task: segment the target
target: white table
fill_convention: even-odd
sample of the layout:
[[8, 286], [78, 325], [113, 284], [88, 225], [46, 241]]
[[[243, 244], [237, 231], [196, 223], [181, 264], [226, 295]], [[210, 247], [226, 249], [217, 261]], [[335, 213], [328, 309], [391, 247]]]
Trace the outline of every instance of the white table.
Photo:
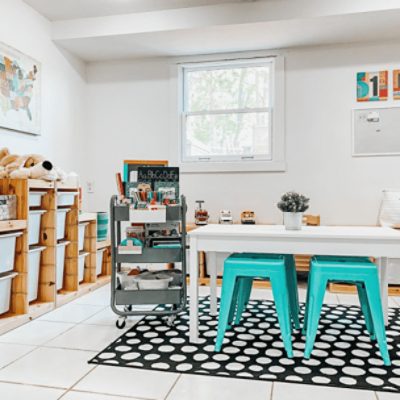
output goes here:
[[210, 261], [207, 267], [210, 277], [210, 289], [211, 313], [215, 314], [217, 310], [217, 277], [216, 252], [245, 252], [326, 255], [368, 256], [377, 258], [380, 269], [381, 293], [385, 318], [387, 323], [388, 294], [387, 263], [387, 258], [400, 258], [400, 231], [384, 227], [370, 227], [328, 226], [304, 227], [299, 231], [287, 231], [283, 226], [275, 225], [217, 225], [211, 224], [189, 232], [190, 248], [189, 266], [190, 274], [190, 342], [198, 342], [198, 251], [210, 252]]

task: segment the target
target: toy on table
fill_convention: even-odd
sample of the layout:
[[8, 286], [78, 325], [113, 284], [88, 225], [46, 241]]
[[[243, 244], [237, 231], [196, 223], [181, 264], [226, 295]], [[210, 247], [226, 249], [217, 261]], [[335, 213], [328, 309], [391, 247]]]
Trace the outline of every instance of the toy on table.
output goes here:
[[241, 213], [241, 223], [244, 224], [254, 224], [256, 223], [255, 218], [255, 213], [252, 211], [246, 210]]
[[233, 219], [232, 214], [230, 210], [223, 210], [220, 212], [219, 223], [222, 224], [233, 224]]
[[208, 211], [202, 208], [202, 204], [205, 202], [203, 200], [199, 200], [195, 202], [198, 204], [198, 208], [195, 211], [195, 224], [198, 225], [208, 225], [209, 215]]

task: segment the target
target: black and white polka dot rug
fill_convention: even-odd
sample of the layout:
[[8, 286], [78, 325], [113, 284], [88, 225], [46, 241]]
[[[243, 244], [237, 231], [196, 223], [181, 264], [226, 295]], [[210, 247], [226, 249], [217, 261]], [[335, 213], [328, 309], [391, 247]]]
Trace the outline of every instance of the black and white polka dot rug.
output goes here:
[[390, 309], [387, 336], [392, 365], [388, 367], [384, 366], [375, 343], [371, 342], [365, 330], [364, 321], [358, 306], [324, 305], [321, 316], [319, 334], [310, 360], [303, 359], [304, 339], [299, 331], [293, 335], [294, 359], [287, 359], [280, 338], [280, 332], [273, 302], [252, 300], [243, 316], [241, 324], [226, 333], [224, 345], [220, 353], [214, 353], [214, 340], [216, 335], [217, 317], [209, 316], [209, 298], [202, 298], [199, 307], [201, 343], [194, 345], [189, 342], [189, 316], [187, 310], [179, 314], [174, 327], [169, 327], [161, 317], [147, 316], [91, 360], [90, 363], [173, 372], [273, 381], [290, 382], [381, 391], [400, 392], [400, 309]]

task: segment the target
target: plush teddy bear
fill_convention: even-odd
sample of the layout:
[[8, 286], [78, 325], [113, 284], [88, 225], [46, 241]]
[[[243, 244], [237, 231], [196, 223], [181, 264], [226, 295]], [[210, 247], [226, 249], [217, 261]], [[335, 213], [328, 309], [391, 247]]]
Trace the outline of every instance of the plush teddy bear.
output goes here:
[[2, 160], [9, 155], [9, 151], [8, 148], [3, 148], [1, 149], [0, 150], [0, 178], [4, 178], [6, 175], [5, 168], [2, 163]]

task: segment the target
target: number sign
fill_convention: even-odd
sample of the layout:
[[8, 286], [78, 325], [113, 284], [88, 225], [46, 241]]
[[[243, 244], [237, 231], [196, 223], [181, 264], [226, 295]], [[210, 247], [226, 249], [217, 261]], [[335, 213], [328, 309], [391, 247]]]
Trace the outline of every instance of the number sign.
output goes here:
[[388, 96], [388, 71], [380, 71], [376, 72], [357, 72], [357, 101], [361, 102], [372, 101], [378, 101], [387, 100]]

